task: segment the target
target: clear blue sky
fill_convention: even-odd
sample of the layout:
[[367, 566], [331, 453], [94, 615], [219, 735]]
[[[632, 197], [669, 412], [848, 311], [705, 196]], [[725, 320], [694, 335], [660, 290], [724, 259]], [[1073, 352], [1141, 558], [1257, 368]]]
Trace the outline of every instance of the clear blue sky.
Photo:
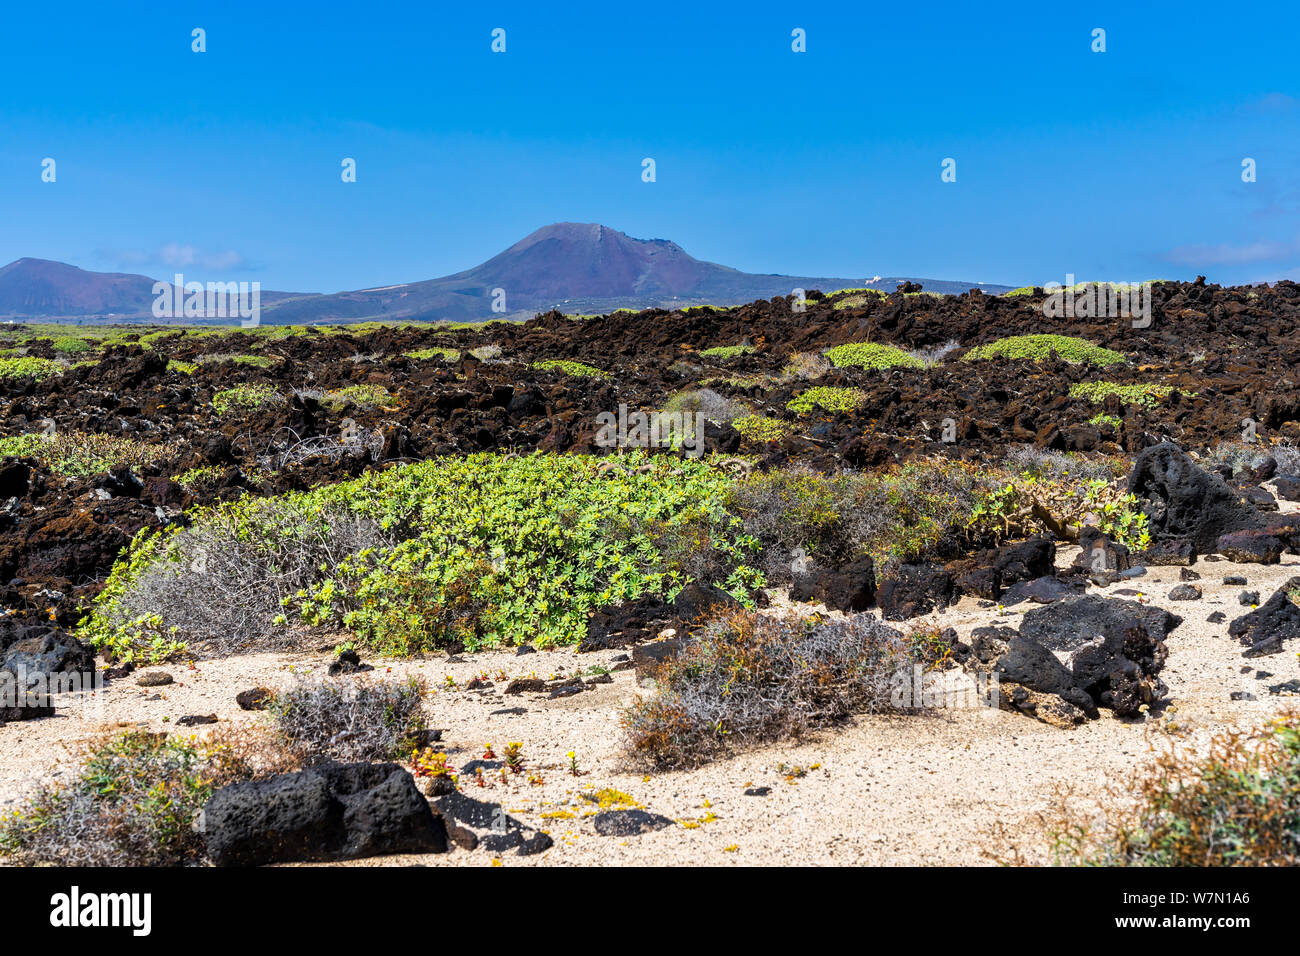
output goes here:
[[[260, 280], [265, 289], [332, 291], [435, 277], [477, 264], [544, 223], [600, 222], [636, 237], [673, 239], [695, 256], [751, 271], [853, 276], [901, 274], [1007, 283], [1195, 276], [1227, 283], [1300, 276], [1300, 3], [702, 3], [646, 2], [573, 4], [315, 3], [106, 3], [9, 3], [0, 35], [0, 263], [31, 255], [103, 270]], [[358, 160], [358, 182], [340, 182], [342, 158]], [[190, 52], [193, 27], [207, 29], [207, 53]], [[939, 180], [944, 157], [957, 159], [957, 183]], [[807, 53], [791, 52], [791, 29], [807, 30]], [[507, 53], [489, 51], [494, 27], [506, 29]], [[1242, 158], [1256, 159], [1258, 182], [1241, 182]], [[57, 182], [40, 182], [44, 157], [57, 160]], [[657, 162], [657, 183], [641, 182], [642, 158]], [[1105, 54], [1089, 50], [1096, 26], [1107, 30]]]

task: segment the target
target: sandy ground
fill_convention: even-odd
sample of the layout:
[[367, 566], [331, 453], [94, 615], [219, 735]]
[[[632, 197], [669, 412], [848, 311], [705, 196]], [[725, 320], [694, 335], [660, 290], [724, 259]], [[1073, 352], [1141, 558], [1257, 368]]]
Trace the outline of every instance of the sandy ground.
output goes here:
[[[1150, 742], [1173, 723], [1192, 741], [1233, 724], [1251, 725], [1300, 699], [1268, 696], [1267, 686], [1300, 676], [1300, 647], [1247, 662], [1223, 625], [1205, 621], [1217, 609], [1231, 620], [1247, 610], [1237, 603], [1241, 587], [1222, 585], [1223, 575], [1241, 574], [1264, 600], [1300, 568], [1300, 558], [1287, 555], [1280, 566], [1240, 565], [1226, 561], [1197, 561], [1204, 600], [1172, 603], [1165, 596], [1180, 581], [1178, 568], [1150, 568], [1146, 577], [1089, 592], [1149, 600], [1185, 618], [1171, 636], [1164, 678], [1175, 706], [1159, 718], [1127, 723], [1107, 716], [1072, 730], [1057, 729], [1019, 715], [981, 708], [947, 709], [924, 716], [863, 718], [810, 739], [749, 751], [693, 771], [644, 775], [625, 766], [621, 753], [620, 711], [638, 692], [632, 670], [614, 672], [614, 683], [550, 702], [536, 695], [505, 696], [498, 675], [551, 677], [611, 663], [617, 652], [578, 655], [571, 650], [469, 654], [461, 664], [439, 659], [377, 662], [377, 675], [422, 674], [431, 688], [427, 707], [456, 765], [481, 756], [484, 745], [521, 741], [529, 768], [541, 772], [542, 784], [462, 781], [468, 795], [500, 802], [519, 820], [551, 833], [556, 846], [538, 857], [502, 857], [501, 865], [716, 864], [981, 864], [1007, 849], [993, 829], [1000, 822], [1032, 859], [1044, 860], [1045, 847], [1034, 814], [1046, 807], [1058, 782], [1091, 789], [1105, 780], [1122, 781], [1148, 756]], [[51, 719], [0, 725], [0, 810], [13, 809], [37, 782], [72, 777], [65, 746], [105, 725], [173, 730], [182, 715], [216, 713], [224, 723], [264, 720], [237, 707], [235, 693], [257, 685], [285, 687], [303, 675], [323, 674], [329, 654], [270, 653], [166, 667], [177, 683], [161, 688], [141, 688], [130, 678], [115, 682], [93, 704], [61, 710]], [[680, 825], [632, 838], [600, 837], [590, 823], [590, 805], [579, 793], [607, 787], [624, 792], [647, 810], [671, 817]], [[969, 598], [930, 620], [955, 627], [964, 639], [976, 625], [1016, 620]], [[365, 865], [493, 865], [494, 859], [482, 851], [360, 861]], [[495, 680], [493, 689], [475, 692], [445, 688], [448, 674], [462, 684], [483, 671]], [[1232, 690], [1256, 692], [1257, 701], [1231, 701]], [[569, 750], [575, 750], [582, 775], [569, 774]], [[1078, 549], [1061, 548], [1057, 563], [1069, 564]], [[746, 787], [771, 787], [768, 796], [744, 796]], [[1273, 675], [1257, 681], [1256, 669]]]

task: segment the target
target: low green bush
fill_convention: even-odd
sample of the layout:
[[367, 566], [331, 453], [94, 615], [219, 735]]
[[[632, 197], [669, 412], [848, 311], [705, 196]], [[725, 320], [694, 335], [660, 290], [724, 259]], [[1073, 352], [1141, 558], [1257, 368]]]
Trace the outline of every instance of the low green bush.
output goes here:
[[737, 430], [745, 441], [760, 444], [775, 441], [779, 441], [793, 432], [793, 428], [786, 422], [772, 417], [752, 413], [733, 418], [730, 425]]
[[1153, 384], [1121, 384], [1104, 381], [1079, 382], [1069, 388], [1069, 397], [1083, 398], [1095, 404], [1101, 404], [1109, 395], [1117, 395], [1123, 404], [1138, 404], [1149, 408], [1157, 406], [1158, 402], [1170, 394], [1172, 387]]
[[751, 353], [755, 350], [750, 345], [731, 345], [714, 347], [702, 350], [699, 354], [701, 358], [719, 360], [724, 360]]
[[166, 447], [147, 444], [125, 436], [61, 431], [50, 435], [30, 434], [0, 438], [0, 457], [34, 456], [53, 473], [67, 477], [84, 477], [105, 473], [118, 466], [140, 467], [158, 460], [167, 454]]
[[1036, 361], [1046, 359], [1054, 352], [1067, 362], [1077, 364], [1090, 364], [1104, 366], [1124, 362], [1126, 357], [1121, 353], [1101, 347], [1080, 338], [1053, 334], [1032, 334], [1006, 337], [984, 345], [971, 348], [962, 358], [966, 361], [1000, 358], [1019, 360], [1029, 359]]
[[[726, 511], [731, 475], [705, 460], [637, 453], [610, 459], [539, 454], [521, 457], [487, 454], [442, 458], [365, 475], [352, 481], [260, 501], [231, 503], [197, 513], [190, 528], [139, 538], [115, 567], [78, 634], [120, 656], [174, 654], [172, 644], [198, 632], [219, 643], [226, 632], [242, 634], [240, 649], [293, 645], [301, 631], [351, 631], [363, 644], [380, 652], [400, 654], [459, 643], [471, 648], [530, 642], [542, 645], [575, 643], [584, 636], [590, 609], [651, 594], [673, 594], [690, 580], [689, 567], [709, 570], [707, 581], [745, 598], [763, 583], [761, 574], [749, 564], [756, 547], [737, 518]], [[194, 553], [207, 555], [202, 567], [194, 567]]]
[[605, 375], [602, 370], [580, 362], [569, 360], [541, 360], [532, 363], [532, 368], [543, 371], [558, 371], [570, 376], [599, 378]]
[[229, 389], [217, 391], [213, 396], [212, 405], [218, 414], [223, 415], [232, 410], [253, 410], [266, 405], [283, 403], [286, 398], [271, 386], [260, 384], [242, 384]]
[[835, 367], [854, 367], [871, 370], [898, 367], [920, 369], [925, 367], [925, 363], [907, 352], [894, 346], [871, 343], [852, 343], [829, 348], [825, 354]]
[[174, 866], [198, 863], [205, 853], [203, 837], [194, 824], [206, 801], [219, 787], [290, 767], [273, 754], [264, 761], [262, 747], [245, 743], [252, 737], [202, 740], [133, 730], [96, 738], [80, 748], [81, 768], [69, 785], [42, 786], [17, 810], [0, 816], [0, 860], [27, 866]]
[[64, 370], [66, 366], [55, 360], [25, 356], [0, 358], [0, 379], [16, 379], [30, 376], [38, 381], [60, 373]]
[[810, 388], [791, 399], [786, 405], [789, 410], [801, 415], [811, 414], [818, 409], [833, 413], [850, 412], [866, 402], [866, 394], [860, 389], [845, 387], [820, 386]]

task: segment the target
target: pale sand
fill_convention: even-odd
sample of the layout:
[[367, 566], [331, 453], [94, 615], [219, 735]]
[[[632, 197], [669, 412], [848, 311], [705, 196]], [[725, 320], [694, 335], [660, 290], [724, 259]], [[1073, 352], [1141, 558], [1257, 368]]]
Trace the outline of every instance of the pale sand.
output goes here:
[[[1242, 574], [1265, 601], [1289, 576], [1300, 574], [1300, 559], [1287, 554], [1279, 567], [1198, 560], [1204, 600], [1172, 603], [1164, 598], [1179, 581], [1178, 568], [1151, 568], [1145, 577], [1089, 593], [1110, 594], [1131, 587], [1186, 618], [1171, 636], [1165, 672], [1175, 710], [1161, 719], [1127, 723], [1108, 716], [1072, 730], [1056, 729], [1023, 716], [985, 709], [951, 710], [932, 716], [861, 718], [798, 743], [781, 743], [737, 755], [693, 771], [650, 775], [629, 771], [620, 754], [620, 710], [637, 692], [633, 671], [616, 672], [614, 682], [556, 702], [529, 695], [504, 697], [500, 680], [489, 692], [447, 691], [440, 686], [448, 673], [462, 683], [481, 671], [545, 677], [608, 662], [617, 652], [578, 655], [571, 650], [469, 654], [463, 664], [441, 660], [380, 662], [375, 675], [422, 674], [433, 689], [427, 706], [457, 766], [480, 756], [484, 745], [520, 741], [529, 766], [543, 773], [541, 786], [490, 778], [483, 789], [463, 780], [467, 795], [502, 802], [512, 815], [553, 835], [555, 847], [534, 858], [503, 857], [502, 865], [715, 864], [982, 864], [999, 848], [991, 830], [999, 820], [1040, 860], [1046, 858], [1033, 815], [1047, 806], [1058, 781], [1089, 789], [1106, 779], [1122, 781], [1148, 754], [1149, 742], [1163, 722], [1176, 721], [1196, 740], [1227, 726], [1252, 724], [1300, 700], [1268, 696], [1267, 686], [1300, 676], [1299, 645], [1278, 655], [1246, 661], [1226, 628], [1204, 620], [1215, 609], [1231, 620], [1247, 610], [1236, 602], [1241, 588], [1222, 585], [1224, 574]], [[14, 809], [24, 792], [41, 779], [67, 779], [74, 773], [62, 746], [106, 724], [174, 731], [182, 715], [216, 713], [224, 723], [265, 719], [237, 708], [235, 693], [256, 685], [288, 686], [304, 668], [323, 674], [328, 654], [263, 654], [166, 667], [178, 683], [162, 688], [139, 688], [131, 677], [114, 683], [95, 708], [60, 712], [52, 719], [0, 725], [0, 809]], [[690, 824], [630, 838], [597, 836], [578, 792], [604, 786], [626, 792], [647, 809]], [[930, 619], [967, 637], [972, 627], [998, 622], [997, 608], [982, 609], [970, 598]], [[492, 865], [488, 853], [454, 850], [444, 855], [376, 858], [360, 865]], [[806, 768], [806, 776], [788, 782], [780, 764]], [[1230, 701], [1229, 692], [1253, 689], [1258, 701]], [[576, 751], [583, 776], [568, 773], [568, 750]], [[743, 796], [746, 786], [771, 786], [769, 797]], [[515, 705], [528, 708], [522, 716], [490, 714]], [[1061, 548], [1057, 564], [1067, 565], [1078, 549]], [[569, 810], [573, 819], [541, 816]], [[1255, 681], [1256, 668], [1274, 675]]]

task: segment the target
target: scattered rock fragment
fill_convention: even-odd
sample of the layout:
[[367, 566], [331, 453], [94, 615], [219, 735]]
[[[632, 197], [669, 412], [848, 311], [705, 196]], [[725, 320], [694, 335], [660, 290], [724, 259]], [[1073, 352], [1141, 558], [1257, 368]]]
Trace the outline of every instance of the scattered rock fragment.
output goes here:
[[674, 821], [667, 817], [638, 809], [605, 810], [597, 814], [592, 820], [597, 833], [603, 836], [627, 837], [662, 829], [674, 825]]

